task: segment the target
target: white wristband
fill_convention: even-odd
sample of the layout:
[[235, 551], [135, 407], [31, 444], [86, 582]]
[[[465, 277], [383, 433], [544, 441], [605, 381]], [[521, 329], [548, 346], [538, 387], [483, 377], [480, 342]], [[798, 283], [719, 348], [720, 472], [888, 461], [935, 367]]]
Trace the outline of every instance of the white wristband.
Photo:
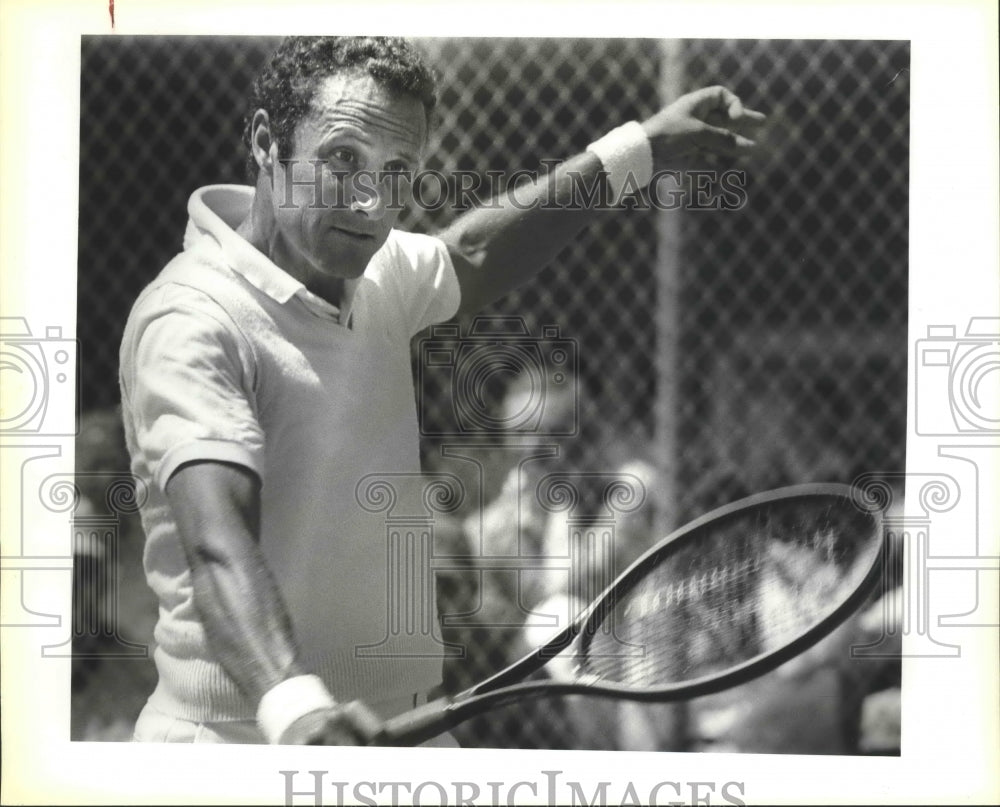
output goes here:
[[274, 744], [278, 743], [285, 732], [295, 721], [307, 714], [335, 706], [336, 702], [320, 678], [315, 675], [301, 675], [284, 680], [268, 691], [261, 699], [257, 712], [257, 724], [269, 743]]
[[618, 203], [624, 190], [636, 191], [644, 187], [651, 181], [653, 173], [653, 162], [651, 144], [641, 125], [634, 120], [614, 129], [587, 147], [587, 150], [599, 157], [608, 176], [612, 201]]

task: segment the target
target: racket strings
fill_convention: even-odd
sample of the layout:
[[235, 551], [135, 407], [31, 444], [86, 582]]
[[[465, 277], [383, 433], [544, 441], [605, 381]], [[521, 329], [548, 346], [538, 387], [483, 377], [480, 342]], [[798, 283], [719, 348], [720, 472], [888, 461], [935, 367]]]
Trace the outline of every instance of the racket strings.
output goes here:
[[703, 534], [691, 533], [681, 545], [670, 544], [627, 579], [624, 586], [610, 598], [600, 620], [588, 627], [577, 660], [576, 675], [583, 681], [618, 684], [641, 689], [666, 687], [727, 671], [783, 647], [829, 615], [855, 590], [878, 551], [880, 536], [873, 536], [873, 520], [846, 501], [820, 510], [802, 501], [785, 501], [738, 514], [726, 523], [710, 522]]

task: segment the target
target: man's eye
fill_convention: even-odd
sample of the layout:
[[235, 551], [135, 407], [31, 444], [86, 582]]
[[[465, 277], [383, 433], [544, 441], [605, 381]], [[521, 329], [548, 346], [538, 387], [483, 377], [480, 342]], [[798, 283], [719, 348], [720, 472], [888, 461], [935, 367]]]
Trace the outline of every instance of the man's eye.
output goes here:
[[355, 160], [355, 156], [352, 150], [344, 148], [333, 150], [332, 154], [333, 158], [339, 162], [346, 164], [353, 164]]

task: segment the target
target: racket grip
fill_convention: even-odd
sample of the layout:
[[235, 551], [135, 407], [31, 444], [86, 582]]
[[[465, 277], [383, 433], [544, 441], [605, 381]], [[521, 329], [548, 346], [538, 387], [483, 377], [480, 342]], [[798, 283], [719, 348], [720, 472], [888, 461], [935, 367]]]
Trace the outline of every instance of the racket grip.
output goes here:
[[395, 746], [415, 746], [440, 734], [452, 727], [456, 723], [452, 710], [452, 700], [448, 698], [439, 698], [385, 721], [379, 731], [370, 741], [368, 745]]

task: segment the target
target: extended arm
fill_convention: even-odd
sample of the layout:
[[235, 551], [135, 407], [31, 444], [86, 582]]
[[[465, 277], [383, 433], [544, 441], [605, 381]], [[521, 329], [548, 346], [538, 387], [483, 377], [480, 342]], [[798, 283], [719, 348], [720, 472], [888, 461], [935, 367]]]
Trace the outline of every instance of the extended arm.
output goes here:
[[[577, 204], [582, 198], [599, 199], [601, 195], [592, 193], [596, 183], [607, 181], [601, 159], [588, 151], [559, 165], [552, 174], [539, 178], [493, 204], [467, 212], [439, 234], [448, 247], [462, 291], [461, 313], [470, 313], [495, 300], [533, 277], [583, 228], [595, 219], [602, 205], [593, 203]], [[733, 157], [748, 152], [755, 144], [752, 138], [765, 116], [745, 108], [734, 94], [722, 87], [710, 87], [684, 96], [642, 123], [655, 171], [682, 164], [685, 158], [702, 151]], [[638, 182], [650, 181], [647, 175]]]
[[[289, 744], [351, 744], [366, 741], [378, 727], [379, 720], [355, 703], [337, 707], [316, 682], [302, 677], [307, 672], [300, 664], [289, 617], [259, 545], [260, 513], [260, 484], [256, 474], [238, 465], [211, 461], [188, 463], [176, 471], [165, 486], [191, 572], [195, 603], [206, 631], [208, 641], [220, 663], [255, 705], [269, 698], [275, 710], [288, 712], [283, 717], [287, 727], [270, 739]], [[293, 690], [292, 696], [273, 696], [280, 684], [283, 692]]]

